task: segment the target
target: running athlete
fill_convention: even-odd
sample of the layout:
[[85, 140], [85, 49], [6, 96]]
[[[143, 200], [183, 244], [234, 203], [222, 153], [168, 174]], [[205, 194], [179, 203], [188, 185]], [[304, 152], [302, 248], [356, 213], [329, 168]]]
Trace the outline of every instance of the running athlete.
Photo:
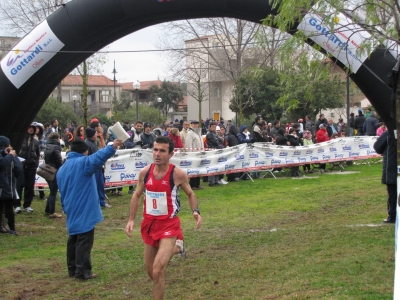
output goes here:
[[156, 138], [153, 149], [153, 155], [154, 163], [146, 167], [140, 172], [137, 187], [131, 199], [129, 219], [125, 229], [126, 234], [130, 237], [134, 226], [134, 222], [139, 206], [141, 196], [145, 190], [143, 215], [144, 217], [141, 226], [141, 230], [142, 238], [145, 244], [144, 253], [145, 263], [147, 272], [150, 278], [153, 282], [153, 299], [163, 299], [165, 291], [165, 274], [167, 265], [171, 258], [176, 253], [177, 237], [183, 238], [180, 226], [180, 221], [177, 215], [180, 209], [179, 188], [181, 187], [188, 197], [189, 203], [196, 221], [196, 229], [201, 228], [202, 220], [198, 206], [196, 197], [190, 186], [186, 173], [182, 170], [169, 162], [170, 158], [173, 156], [174, 144], [170, 138], [162, 136]]

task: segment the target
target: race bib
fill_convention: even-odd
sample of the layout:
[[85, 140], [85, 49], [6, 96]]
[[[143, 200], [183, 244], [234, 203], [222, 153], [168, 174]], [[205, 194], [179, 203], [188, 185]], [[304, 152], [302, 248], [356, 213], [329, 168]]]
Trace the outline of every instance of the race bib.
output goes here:
[[156, 216], [160, 216], [167, 215], [168, 213], [168, 209], [166, 192], [156, 192], [146, 191], [146, 214]]

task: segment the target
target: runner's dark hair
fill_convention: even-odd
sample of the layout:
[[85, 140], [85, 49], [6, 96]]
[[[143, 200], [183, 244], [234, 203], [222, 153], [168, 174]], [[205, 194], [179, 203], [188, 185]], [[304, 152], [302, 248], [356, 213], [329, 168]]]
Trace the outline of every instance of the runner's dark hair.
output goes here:
[[168, 137], [164, 136], [159, 136], [155, 139], [155, 143], [164, 144], [168, 144], [169, 146], [169, 153], [173, 152], [175, 147], [173, 140]]

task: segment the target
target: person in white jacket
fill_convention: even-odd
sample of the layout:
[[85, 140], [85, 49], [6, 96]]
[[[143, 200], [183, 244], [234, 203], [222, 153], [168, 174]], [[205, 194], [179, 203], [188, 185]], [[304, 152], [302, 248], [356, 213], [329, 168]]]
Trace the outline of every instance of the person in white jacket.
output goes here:
[[[186, 135], [184, 147], [190, 149], [186, 149], [186, 151], [202, 151], [204, 150], [204, 146], [202, 137], [201, 132], [201, 128], [199, 128], [199, 121], [195, 120], [194, 120], [192, 121], [191, 122], [191, 128], [189, 128], [187, 133]], [[189, 181], [190, 187], [191, 185], [192, 190], [195, 190], [202, 189], [201, 185], [200, 187], [200, 177], [192, 177]]]

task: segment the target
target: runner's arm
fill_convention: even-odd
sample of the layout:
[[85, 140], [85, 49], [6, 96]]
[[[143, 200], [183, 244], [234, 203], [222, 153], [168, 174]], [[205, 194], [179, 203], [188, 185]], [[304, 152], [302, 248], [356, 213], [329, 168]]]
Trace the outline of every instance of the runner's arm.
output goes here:
[[202, 218], [199, 213], [194, 210], [198, 210], [198, 204], [196, 196], [189, 184], [188, 178], [185, 172], [181, 169], [176, 167], [176, 171], [174, 173], [174, 180], [177, 186], [181, 186], [183, 190], [186, 194], [188, 198], [190, 207], [193, 212], [193, 216], [196, 221], [196, 229], [200, 228], [202, 224]]
[[138, 183], [135, 191], [132, 196], [130, 205], [130, 209], [128, 222], [125, 229], [125, 233], [130, 237], [132, 237], [131, 232], [133, 230], [134, 224], [134, 220], [136, 216], [138, 210], [141, 197], [145, 188], [144, 182], [144, 178], [149, 168], [150, 167], [146, 167], [140, 171], [139, 176]]

